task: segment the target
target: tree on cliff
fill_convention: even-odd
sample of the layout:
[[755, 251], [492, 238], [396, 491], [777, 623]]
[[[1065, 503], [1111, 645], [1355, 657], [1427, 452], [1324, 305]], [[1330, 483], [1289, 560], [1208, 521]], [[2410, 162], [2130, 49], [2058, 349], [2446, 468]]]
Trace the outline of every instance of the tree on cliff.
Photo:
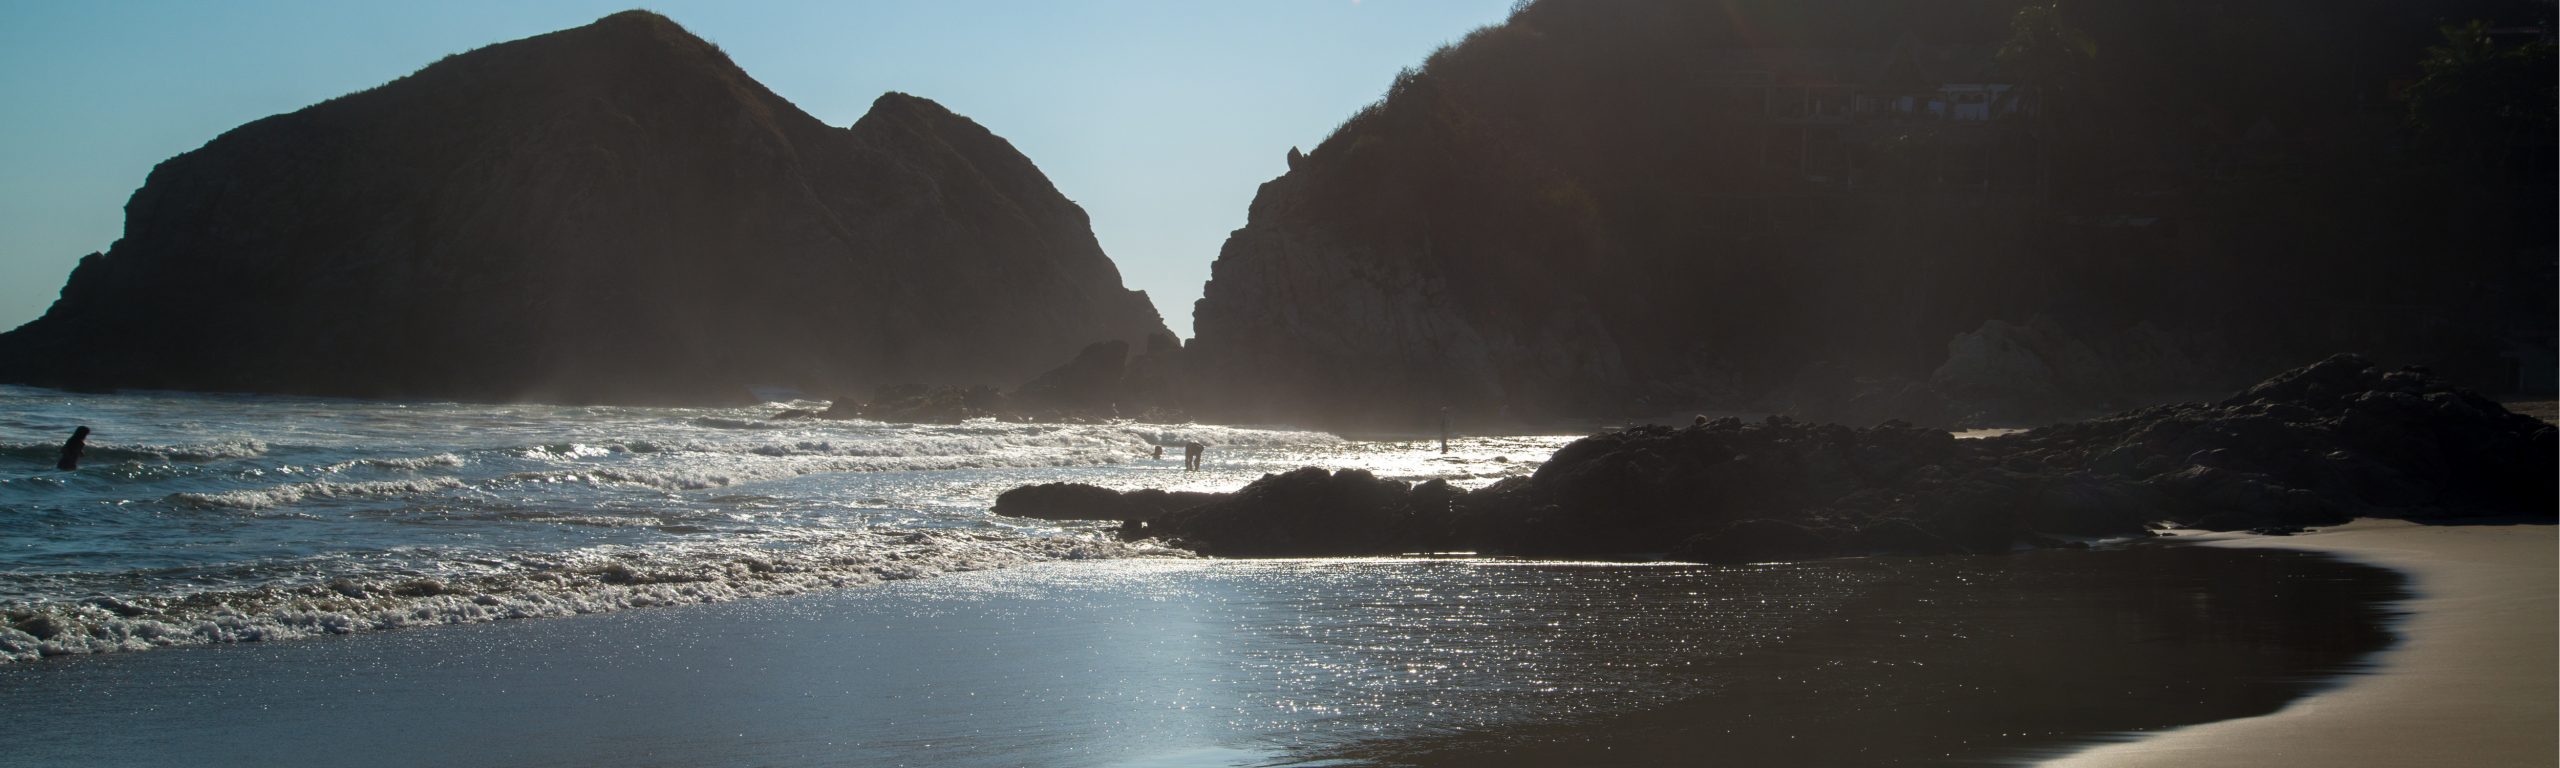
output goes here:
[[2554, 132], [2555, 96], [2555, 45], [2538, 40], [2518, 45], [2499, 45], [2488, 22], [2475, 19], [2463, 24], [2440, 27], [2445, 42], [2427, 49], [2427, 58], [2420, 63], [2426, 76], [2410, 87], [2408, 121], [2427, 148], [2453, 158], [2459, 164], [2481, 169], [2505, 165], [2520, 142], [2550, 143]]

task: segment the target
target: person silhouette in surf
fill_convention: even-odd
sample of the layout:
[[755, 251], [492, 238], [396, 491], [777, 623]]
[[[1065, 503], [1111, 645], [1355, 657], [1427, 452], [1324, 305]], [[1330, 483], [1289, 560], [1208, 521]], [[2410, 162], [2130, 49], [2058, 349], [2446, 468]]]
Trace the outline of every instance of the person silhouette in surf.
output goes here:
[[85, 440], [92, 430], [86, 426], [79, 426], [63, 447], [57, 465], [57, 469], [67, 471], [76, 470], [79, 462], [85, 452]]
[[1449, 453], [1450, 427], [1450, 413], [1449, 408], [1444, 406], [1440, 410], [1440, 453], [1445, 454]]
[[1199, 469], [1205, 453], [1205, 445], [1197, 441], [1186, 441], [1185, 446], [1185, 471], [1195, 471]]

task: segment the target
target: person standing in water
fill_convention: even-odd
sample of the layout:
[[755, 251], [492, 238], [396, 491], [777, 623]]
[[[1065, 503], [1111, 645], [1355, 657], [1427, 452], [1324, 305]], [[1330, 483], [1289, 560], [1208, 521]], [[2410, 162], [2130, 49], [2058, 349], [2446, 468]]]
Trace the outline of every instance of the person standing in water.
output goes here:
[[1199, 469], [1207, 446], [1195, 440], [1185, 442], [1185, 471], [1195, 471]]
[[85, 452], [85, 440], [92, 430], [86, 426], [79, 426], [63, 447], [56, 469], [67, 471], [76, 470], [79, 462]]

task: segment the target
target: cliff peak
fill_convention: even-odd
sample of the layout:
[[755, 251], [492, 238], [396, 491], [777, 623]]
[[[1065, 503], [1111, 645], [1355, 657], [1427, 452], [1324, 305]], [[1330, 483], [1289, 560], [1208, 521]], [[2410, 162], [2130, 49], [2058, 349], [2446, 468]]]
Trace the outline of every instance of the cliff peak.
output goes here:
[[870, 108], [872, 113], [897, 113], [906, 112], [937, 117], [955, 116], [949, 109], [931, 99], [897, 91], [889, 91], [876, 98]]
[[[0, 381], [91, 388], [131, 387], [368, 396], [644, 402], [737, 401], [753, 386], [786, 387], [822, 397], [890, 383], [1011, 384], [1051, 367], [1098, 339], [1141, 341], [1164, 328], [1143, 295], [1125, 289], [1080, 214], [1028, 160], [986, 129], [920, 97], [891, 93], [855, 128], [829, 128], [757, 83], [716, 48], [659, 13], [626, 10], [583, 26], [463, 52], [373, 89], [249, 123], [159, 165], [127, 206], [126, 235], [103, 255], [83, 260], [46, 316], [0, 337]], [[899, 130], [866, 129], [883, 112], [901, 116]]]

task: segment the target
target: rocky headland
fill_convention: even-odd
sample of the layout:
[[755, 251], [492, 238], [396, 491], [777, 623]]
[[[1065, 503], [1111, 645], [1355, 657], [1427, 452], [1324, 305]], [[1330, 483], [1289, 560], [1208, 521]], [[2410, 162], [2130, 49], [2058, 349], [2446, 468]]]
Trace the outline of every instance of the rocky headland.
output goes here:
[[[2344, 349], [2423, 366], [2477, 391], [2550, 390], [2553, 252], [2551, 164], [2484, 166], [2429, 149], [2423, 123], [2387, 86], [2419, 76], [2441, 20], [2503, 14], [2489, 3], [2382, 9], [2343, 18], [2310, 0], [2285, 0], [2236, 16], [2190, 1], [1950, 5], [1909, 0], [1707, 4], [1643, 0], [1535, 2], [1431, 55], [1258, 190], [1243, 226], [1224, 244], [1194, 315], [1201, 396], [1193, 409], [1212, 418], [1366, 428], [1425, 427], [1444, 406], [1466, 421], [1642, 416], [1685, 410], [1767, 413], [1861, 424], [1892, 416], [1928, 426], [2031, 426], [2233, 390], [2272, 370]], [[2497, 124], [2532, 141], [2510, 157], [2549, 157], [2548, 81], [2508, 94], [2540, 115]], [[2282, 19], [2336, 18], [2340, 27], [2318, 36], [2290, 33]]]
[[1265, 477], [1234, 493], [1198, 497], [1056, 485], [1014, 490], [998, 505], [1001, 515], [1122, 520], [1125, 538], [1159, 540], [1218, 556], [1316, 556], [1458, 551], [1536, 556], [1664, 556], [1703, 562], [1740, 562], [1867, 554], [1994, 553], [2101, 537], [2140, 536], [2160, 525], [2277, 532], [2371, 516], [2433, 520], [2488, 516], [2553, 517], [2560, 430], [2419, 371], [2386, 369], [2359, 357], [2343, 355], [2278, 375], [2220, 401], [2160, 406], [1997, 437], [1970, 440], [1894, 421], [1866, 429], [1777, 418], [1751, 423], [1726, 418], [1682, 428], [1642, 427], [1594, 435], [1561, 448], [1532, 475], [1469, 491], [1438, 481], [1412, 484], [1311, 467]]
[[456, 54], [388, 84], [241, 126], [159, 165], [127, 205], [124, 235], [108, 250], [83, 259], [46, 315], [0, 337], [0, 380], [77, 389], [144, 388], [460, 399], [702, 403], [746, 400], [750, 386], [829, 394], [897, 384], [1010, 385], [1061, 364], [1098, 339], [1138, 345], [1167, 332], [1146, 296], [1127, 289], [1092, 235], [1085, 213], [1002, 137], [924, 97], [887, 93], [850, 127], [827, 126], [753, 80], [717, 48], [657, 14], [633, 10], [580, 27]]

